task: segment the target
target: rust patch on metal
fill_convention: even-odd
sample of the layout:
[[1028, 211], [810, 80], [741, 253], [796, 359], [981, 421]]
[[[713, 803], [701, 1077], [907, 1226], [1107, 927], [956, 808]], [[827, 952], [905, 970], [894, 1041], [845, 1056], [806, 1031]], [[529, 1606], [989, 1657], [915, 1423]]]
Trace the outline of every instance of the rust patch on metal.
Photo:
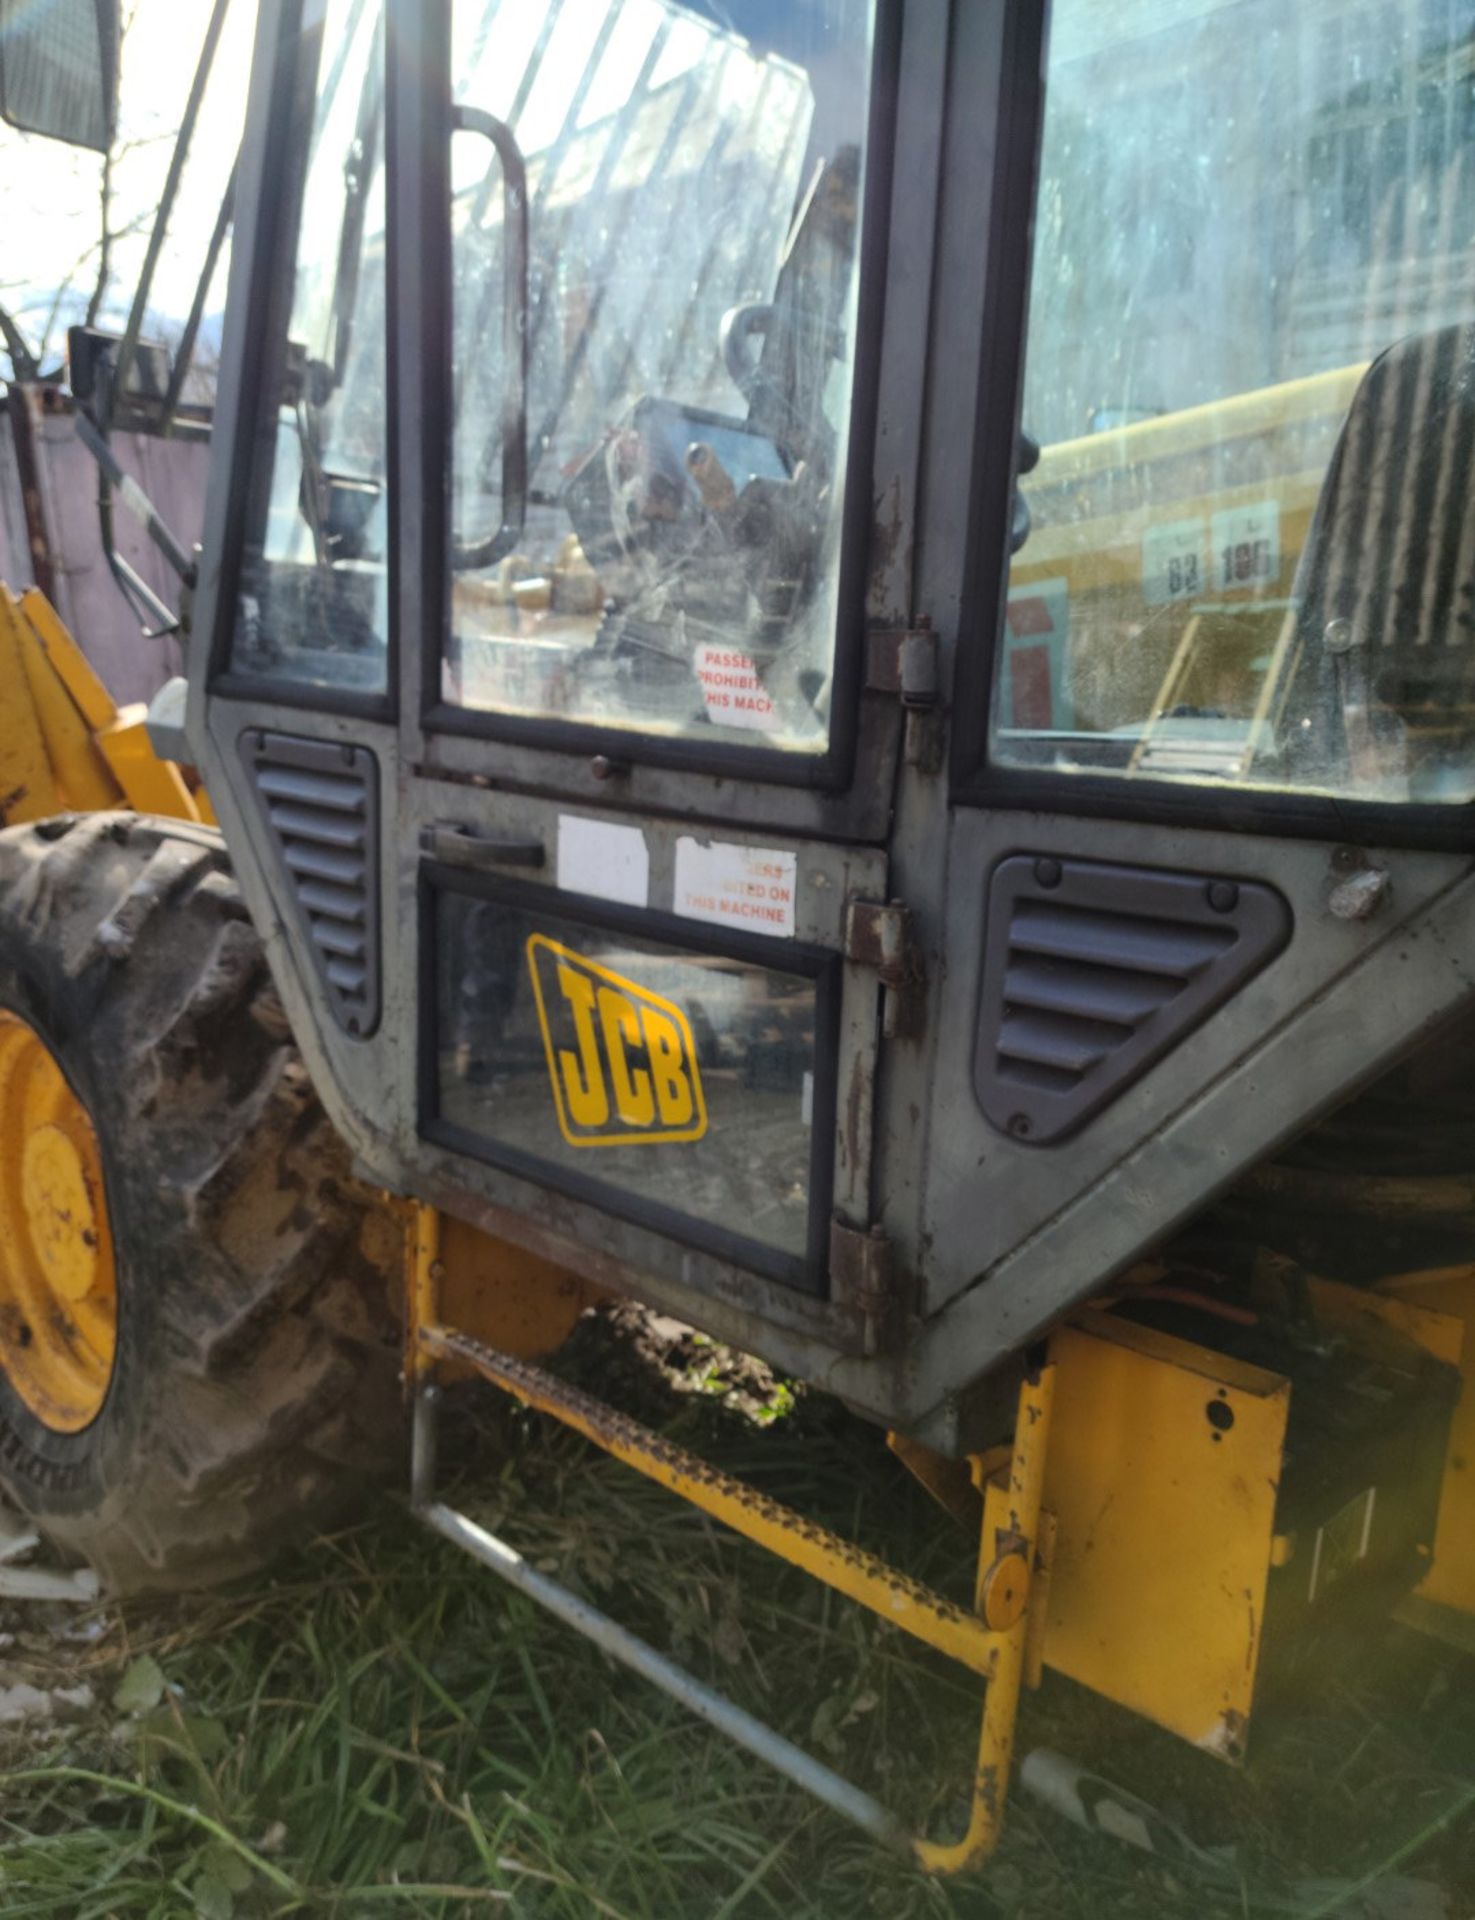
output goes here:
[[842, 1131], [842, 1149], [845, 1165], [852, 1169], [860, 1168], [862, 1160], [862, 1131], [871, 1074], [863, 1061], [857, 1060], [853, 1067], [847, 1093], [844, 1125]]
[[884, 599], [888, 585], [888, 577], [897, 563], [905, 528], [901, 477], [895, 474], [875, 502], [871, 541], [871, 561], [868, 596], [871, 605]]
[[12, 434], [35, 585], [55, 604], [55, 578], [45, 519], [32, 419], [25, 388], [13, 385], [8, 396], [8, 409], [12, 425]]

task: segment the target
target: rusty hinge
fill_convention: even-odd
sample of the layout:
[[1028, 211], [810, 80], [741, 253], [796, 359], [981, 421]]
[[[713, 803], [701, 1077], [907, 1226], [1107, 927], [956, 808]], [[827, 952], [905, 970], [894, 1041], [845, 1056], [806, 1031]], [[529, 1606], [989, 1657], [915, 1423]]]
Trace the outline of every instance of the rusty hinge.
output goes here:
[[883, 1033], [887, 1039], [911, 1036], [921, 1028], [925, 1005], [925, 968], [915, 939], [911, 909], [900, 902], [879, 903], [852, 898], [847, 909], [845, 956], [850, 962], [875, 969], [884, 990]]
[[941, 696], [937, 636], [927, 627], [912, 629], [873, 629], [867, 633], [866, 689], [897, 695], [904, 707], [916, 709], [935, 708]]
[[897, 1262], [892, 1241], [882, 1227], [856, 1228], [837, 1217], [831, 1223], [829, 1255], [830, 1296], [833, 1304], [859, 1313], [864, 1320], [866, 1348], [869, 1353], [900, 1337], [910, 1306], [910, 1287]]

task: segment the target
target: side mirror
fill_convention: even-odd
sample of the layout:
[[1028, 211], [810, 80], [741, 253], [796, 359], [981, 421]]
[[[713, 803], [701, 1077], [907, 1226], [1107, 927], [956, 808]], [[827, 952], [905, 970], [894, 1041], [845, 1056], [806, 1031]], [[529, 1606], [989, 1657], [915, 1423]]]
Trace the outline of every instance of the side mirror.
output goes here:
[[0, 0], [0, 117], [16, 128], [105, 154], [114, 134], [120, 34], [120, 0], [48, 0], [40, 7], [25, 0]]

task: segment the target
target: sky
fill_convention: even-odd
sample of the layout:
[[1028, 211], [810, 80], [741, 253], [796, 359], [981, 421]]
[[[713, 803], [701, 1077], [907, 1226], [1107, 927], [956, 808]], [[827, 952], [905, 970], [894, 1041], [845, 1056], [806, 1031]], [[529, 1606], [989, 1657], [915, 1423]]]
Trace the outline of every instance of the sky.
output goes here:
[[[48, 365], [61, 356], [67, 321], [79, 319], [97, 274], [96, 242], [100, 231], [101, 158], [0, 125], [0, 298], [35, 348], [57, 294], [71, 278], [72, 288], [46, 342]], [[122, 0], [127, 29], [123, 45], [113, 227], [136, 227], [115, 246], [111, 293], [103, 313], [108, 324], [121, 325], [140, 272], [153, 213], [157, 208], [210, 11], [208, 0]], [[156, 284], [157, 306], [175, 321], [187, 311], [238, 141], [244, 107], [256, 10], [254, 0], [231, 0], [195, 140]], [[222, 276], [212, 302], [217, 314], [225, 301]]]

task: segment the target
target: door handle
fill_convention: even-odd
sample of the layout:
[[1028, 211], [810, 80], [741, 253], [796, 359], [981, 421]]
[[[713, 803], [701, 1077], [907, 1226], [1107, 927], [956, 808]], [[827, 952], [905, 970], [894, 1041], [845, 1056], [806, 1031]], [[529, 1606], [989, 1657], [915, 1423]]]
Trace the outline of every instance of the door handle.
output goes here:
[[525, 163], [512, 129], [486, 111], [459, 104], [452, 109], [452, 131], [481, 135], [495, 148], [502, 168], [504, 269], [503, 274], [502, 356], [507, 388], [502, 413], [502, 521], [497, 531], [477, 542], [452, 541], [452, 564], [457, 571], [473, 571], [491, 566], [512, 551], [521, 536], [526, 516], [528, 476], [528, 343], [526, 317], [528, 310], [529, 258], [528, 200]]
[[471, 870], [501, 867], [540, 868], [545, 864], [546, 850], [542, 839], [535, 835], [483, 835], [457, 822], [437, 822], [423, 827], [420, 839], [421, 850], [432, 858], [448, 866]]

